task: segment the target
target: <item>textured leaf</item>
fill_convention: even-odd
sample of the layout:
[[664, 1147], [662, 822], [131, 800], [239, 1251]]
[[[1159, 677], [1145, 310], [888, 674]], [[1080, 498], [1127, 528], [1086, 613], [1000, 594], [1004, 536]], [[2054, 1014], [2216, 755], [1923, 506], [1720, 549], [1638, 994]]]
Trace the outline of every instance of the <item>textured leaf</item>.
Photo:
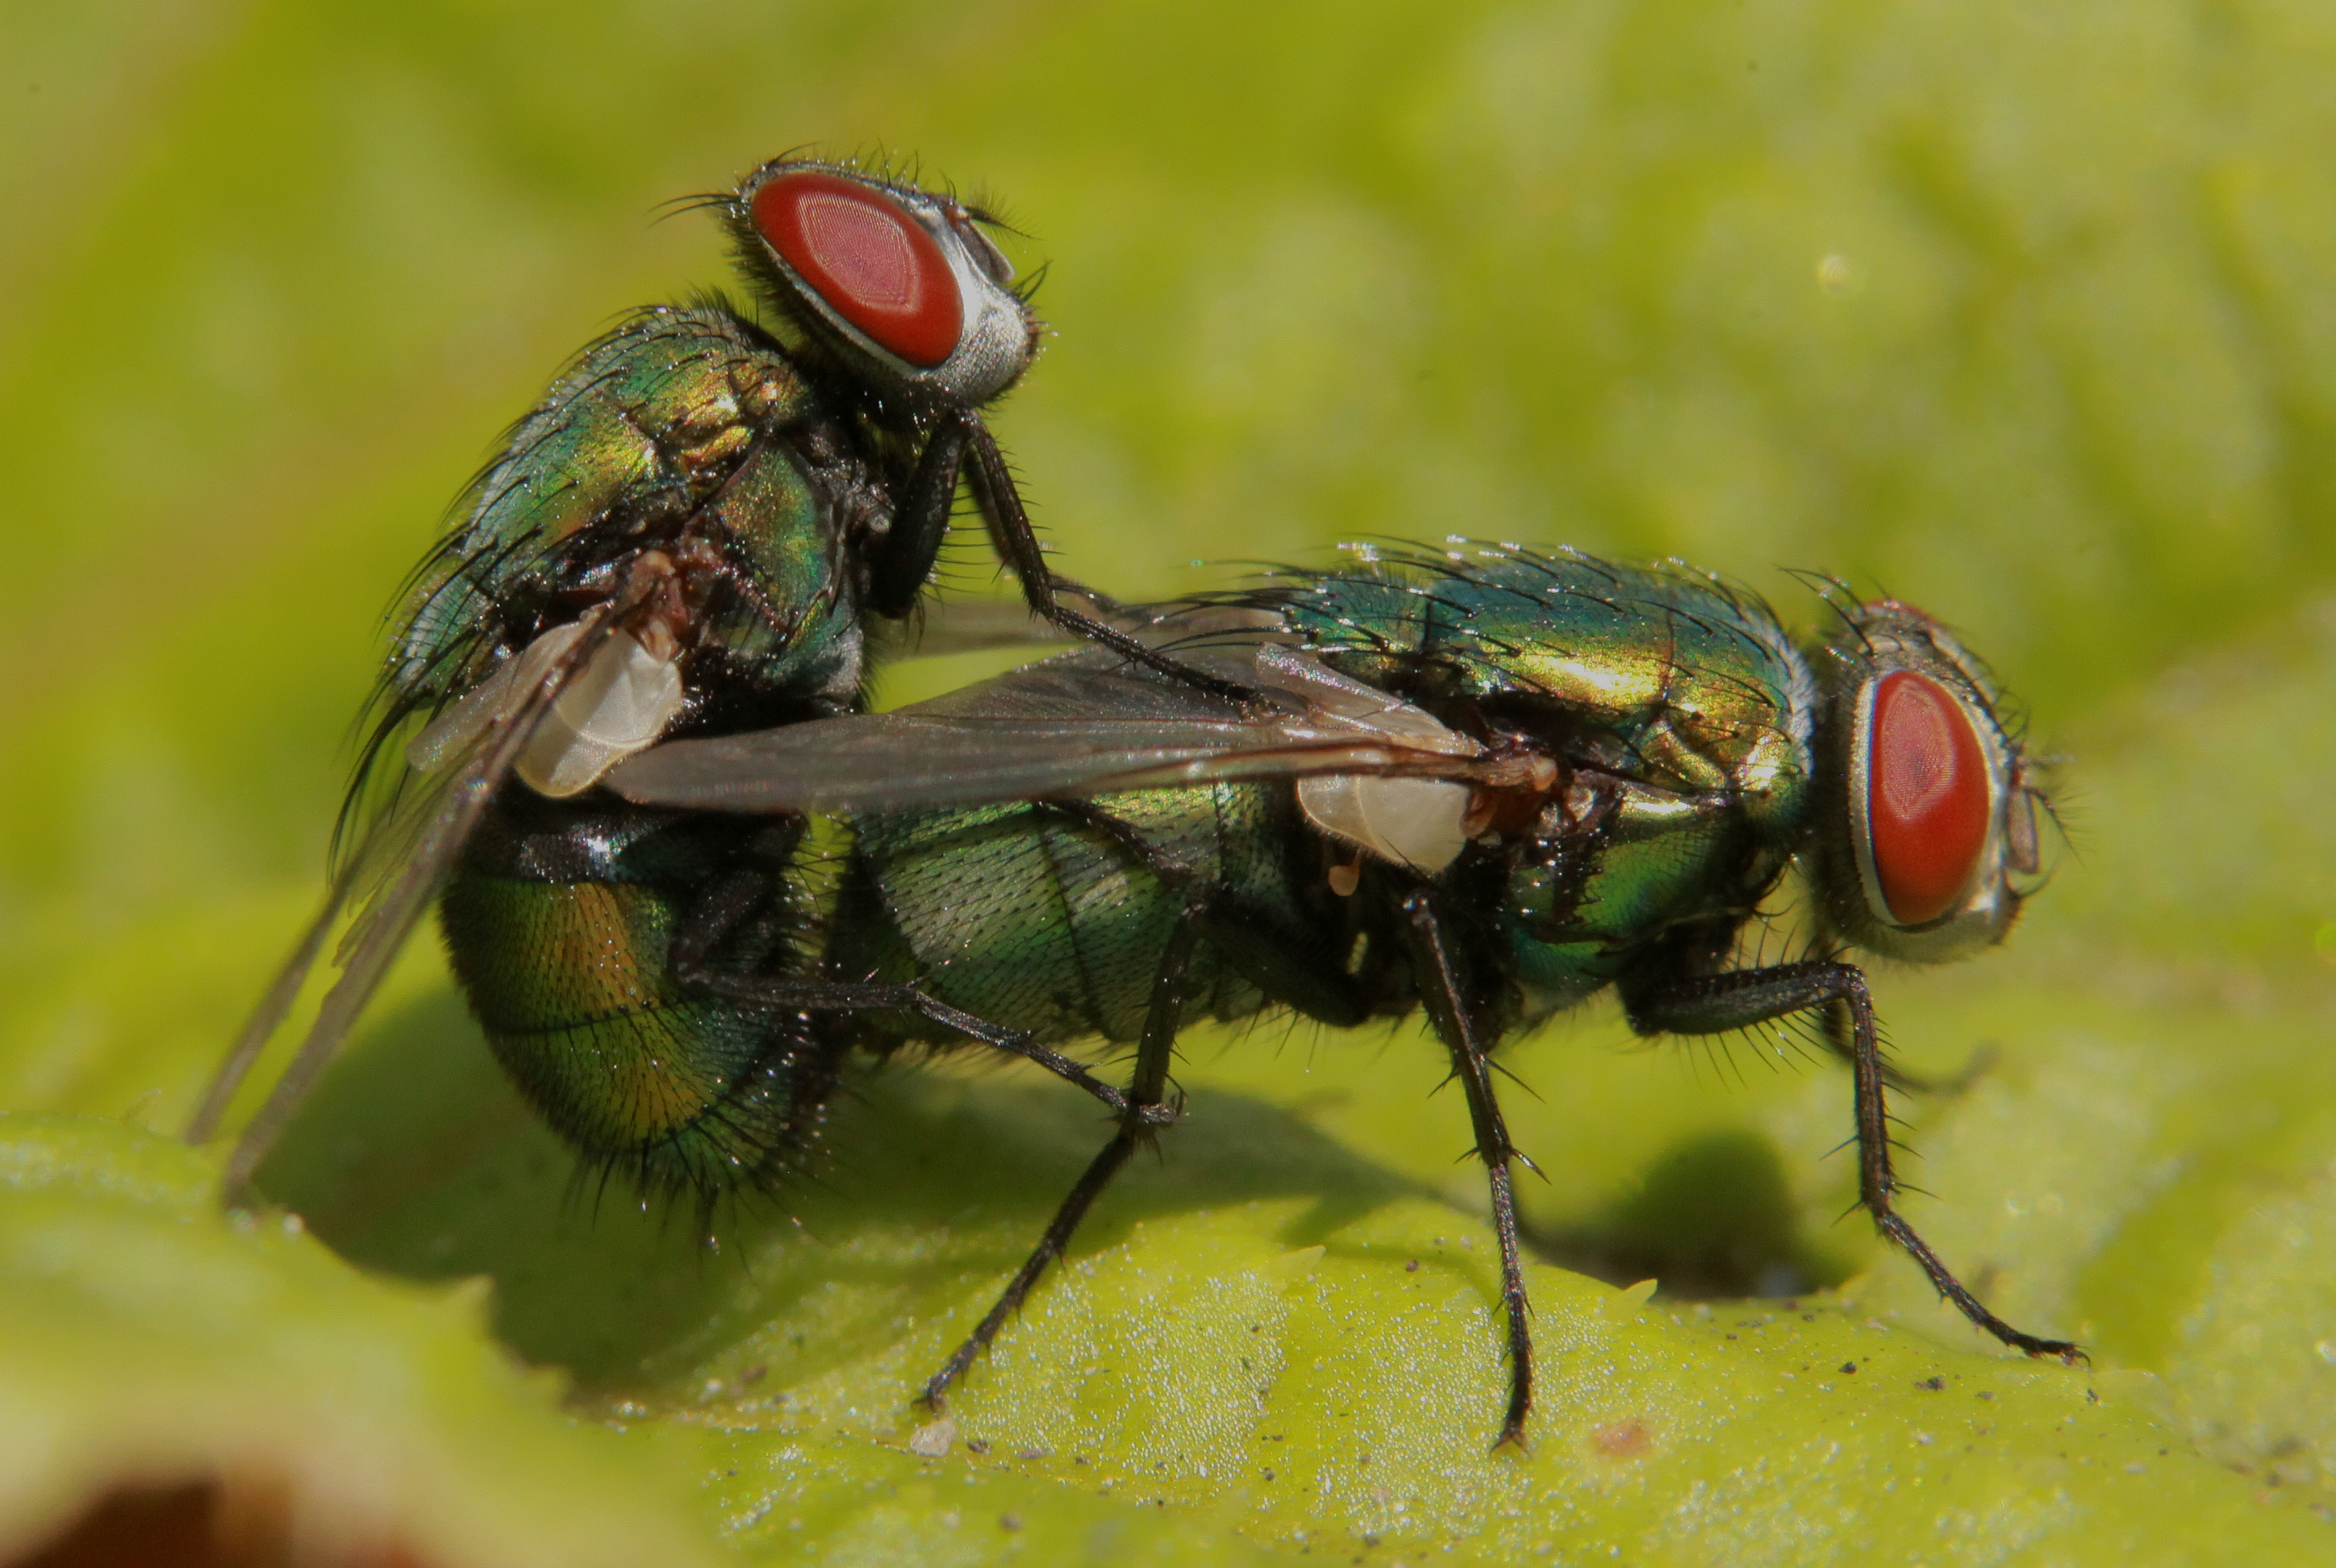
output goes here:
[[[2076, 847], [2006, 950], [1942, 971], [1878, 976], [1883, 1017], [1910, 1066], [1941, 1076], [1994, 1053], [1961, 1095], [1903, 1097], [1914, 1221], [2003, 1312], [2095, 1348], [2090, 1373], [1997, 1357], [1851, 1217], [1842, 1075], [1745, 1043], [1642, 1047], [1596, 1008], [1514, 1050], [1511, 1118], [1549, 1180], [1525, 1184], [1546, 1379], [1531, 1455], [1485, 1454], [1499, 1403], [1480, 1183], [1435, 1049], [1415, 1037], [1257, 1033], [1188, 1042], [1192, 1116], [1099, 1210], [1073, 1259], [967, 1382], [946, 1457], [916, 1455], [908, 1393], [979, 1312], [1102, 1135], [1085, 1103], [1018, 1072], [902, 1066], [839, 1106], [825, 1183], [720, 1218], [721, 1251], [588, 1184], [501, 1084], [429, 953], [414, 953], [267, 1178], [346, 1258], [414, 1281], [491, 1276], [493, 1332], [621, 1435], [552, 1432], [453, 1307], [351, 1277], [304, 1238], [234, 1234], [199, 1216], [200, 1165], [104, 1124], [49, 1125], [6, 1145], [55, 1149], [71, 1182], [0, 1200], [0, 1248], [40, 1228], [38, 1409], [91, 1443], [78, 1475], [12, 1474], [16, 1520], [58, 1520], [129, 1454], [129, 1389], [183, 1389], [191, 1453], [246, 1400], [287, 1451], [324, 1427], [296, 1373], [355, 1347], [414, 1357], [422, 1392], [360, 1388], [382, 1466], [464, 1468], [423, 1513], [455, 1554], [572, 1496], [545, 1550], [677, 1485], [749, 1560], [1221, 1562], [1245, 1552], [1691, 1563], [2308, 1561], [2336, 1553], [2335, 821], [2336, 690], [2336, 20], [2304, 0], [2117, 5], [1664, 0], [1438, 6], [882, 5], [265, 8], [125, 0], [0, 14], [0, 642], [17, 677], [0, 691], [0, 1107], [173, 1125], [308, 907], [381, 607], [496, 429], [616, 310], [723, 276], [709, 226], [646, 214], [793, 143], [891, 141], [1003, 197], [1057, 336], [998, 424], [1068, 570], [1143, 597], [1222, 581], [1209, 558], [1316, 557], [1337, 539], [1465, 532], [1693, 560], [1807, 609], [1778, 564], [1845, 572], [1949, 617], [2033, 703]], [[201, 1282], [241, 1279], [288, 1327], [207, 1339]], [[148, 1281], [113, 1317], [69, 1310], [119, 1269]], [[961, 659], [888, 683], [894, 698], [980, 667]], [[601, 1483], [596, 1437], [638, 1459], [630, 1481]]]

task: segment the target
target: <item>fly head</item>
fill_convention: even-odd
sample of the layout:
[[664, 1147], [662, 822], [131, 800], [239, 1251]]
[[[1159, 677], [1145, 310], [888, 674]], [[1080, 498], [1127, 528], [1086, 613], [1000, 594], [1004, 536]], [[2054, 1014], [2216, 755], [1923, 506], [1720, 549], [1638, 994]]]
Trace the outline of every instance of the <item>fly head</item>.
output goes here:
[[754, 170], [723, 205], [742, 263], [772, 303], [854, 377], [915, 413], [981, 406], [1011, 387], [1036, 355], [1040, 327], [1025, 300], [1012, 288], [1013, 268], [981, 228], [982, 215], [949, 197], [844, 164], [784, 157]]
[[1905, 604], [1885, 600], [1846, 610], [1821, 655], [1828, 685], [1818, 736], [1824, 789], [1812, 837], [1814, 868], [1825, 915], [1835, 930], [1858, 947], [1884, 957], [1920, 963], [1952, 959], [2000, 940], [2016, 918], [2027, 891], [2020, 880], [2039, 869], [2036, 811], [2041, 794], [2032, 783], [2019, 735], [2004, 722], [2000, 697], [1984, 667], [1934, 619]]

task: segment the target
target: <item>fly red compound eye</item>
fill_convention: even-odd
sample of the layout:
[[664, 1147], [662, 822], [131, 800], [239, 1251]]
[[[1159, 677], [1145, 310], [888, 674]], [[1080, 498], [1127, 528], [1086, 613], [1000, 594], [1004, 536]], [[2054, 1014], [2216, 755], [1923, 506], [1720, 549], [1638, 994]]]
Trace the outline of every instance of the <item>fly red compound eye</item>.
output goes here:
[[755, 229], [792, 269], [839, 315], [885, 350], [909, 364], [928, 369], [945, 363], [957, 347], [963, 329], [963, 306], [955, 277], [937, 240], [913, 218], [881, 193], [833, 174], [805, 170], [772, 178], [753, 194], [752, 209]]
[[1986, 753], [1965, 709], [1938, 682], [1903, 669], [1883, 677], [1874, 692], [1869, 735], [1867, 806], [1874, 872], [1890, 920], [1903, 927], [1925, 924], [1951, 911], [1961, 902], [1978, 870], [1989, 839], [1991, 788]]

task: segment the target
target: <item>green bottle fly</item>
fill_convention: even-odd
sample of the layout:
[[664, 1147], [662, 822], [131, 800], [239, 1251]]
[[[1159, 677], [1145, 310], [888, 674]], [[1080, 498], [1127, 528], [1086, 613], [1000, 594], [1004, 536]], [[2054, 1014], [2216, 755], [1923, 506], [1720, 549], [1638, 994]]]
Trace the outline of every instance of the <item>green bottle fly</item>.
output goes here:
[[[844, 810], [856, 842], [829, 928], [826, 971], [893, 986], [1019, 1033], [1037, 1048], [1096, 1039], [1136, 1047], [1132, 1082], [1103, 1095], [1122, 1123], [996, 1308], [927, 1388], [935, 1401], [998, 1330], [1133, 1150], [1174, 1115], [1166, 1075], [1178, 1030], [1198, 1018], [1240, 1019], [1279, 1008], [1340, 1027], [1424, 1011], [1466, 1090], [1504, 1262], [1513, 1385], [1503, 1436], [1518, 1436], [1532, 1401], [1532, 1349], [1514, 1231], [1509, 1141], [1487, 1059], [1498, 1044], [1611, 987], [1642, 1033], [1720, 1034], [1806, 1012], [1853, 1068], [1863, 1201], [1879, 1224], [1979, 1326], [2029, 1353], [2074, 1357], [2072, 1345], [2023, 1334], [1985, 1310], [1896, 1214], [1883, 1105], [1885, 1074], [1863, 971], [1832, 956], [1842, 945], [1922, 962], [2000, 940], [2020, 908], [2019, 879], [2036, 869], [2035, 789], [1987, 674], [1936, 621], [1895, 602], [1840, 607], [1831, 636], [1799, 649], [1757, 598], [1679, 569], [1636, 570], [1507, 547], [1370, 560], [1345, 570], [1290, 574], [1258, 592], [1161, 611], [1148, 634], [1267, 695], [1243, 707], [1087, 652], [1064, 656], [905, 711], [666, 746], [616, 771], [610, 785], [636, 802], [741, 813]], [[1747, 929], [1796, 862], [1816, 891], [1816, 957], [1776, 965], [1744, 962]], [[877, 1008], [852, 1019], [837, 1047], [949, 1040], [930, 1017]]]
[[[982, 409], [1014, 385], [1036, 355], [1040, 329], [978, 208], [852, 165], [783, 157], [706, 201], [728, 228], [754, 309], [717, 298], [642, 311], [584, 350], [468, 489], [450, 529], [422, 565], [387, 667], [344, 827], [354, 831], [326, 908], [220, 1071], [189, 1135], [204, 1139], [293, 1000], [342, 909], [364, 906], [336, 983], [296, 1061], [229, 1160], [229, 1185], [239, 1188], [442, 885], [454, 967], [497, 1051], [546, 1113], [653, 1184], [702, 1187], [708, 1160], [769, 1161], [801, 1141], [783, 1084], [808, 1066], [767, 1008], [705, 994], [684, 1006], [651, 986], [629, 1004], [718, 1047], [719, 1067], [660, 1052], [669, 1082], [616, 1074], [626, 1111], [564, 1103], [539, 1066], [546, 1038], [582, 1042], [612, 1029], [589, 986], [560, 1014], [578, 951], [623, 952], [619, 969], [673, 979], [676, 958], [660, 946], [669, 868], [667, 823], [611, 821], [608, 801], [563, 814], [550, 803], [587, 801], [610, 767], [669, 738], [756, 729], [848, 711], [860, 699], [871, 628], [910, 616], [927, 586], [961, 482], [1034, 615], [1157, 667], [1224, 689], [1062, 602]], [[751, 830], [718, 853], [719, 823], [684, 835], [703, 863], [750, 863]], [[681, 955], [718, 973], [746, 959], [720, 949]], [[708, 1130], [703, 1147], [686, 1132], [690, 1105]]]

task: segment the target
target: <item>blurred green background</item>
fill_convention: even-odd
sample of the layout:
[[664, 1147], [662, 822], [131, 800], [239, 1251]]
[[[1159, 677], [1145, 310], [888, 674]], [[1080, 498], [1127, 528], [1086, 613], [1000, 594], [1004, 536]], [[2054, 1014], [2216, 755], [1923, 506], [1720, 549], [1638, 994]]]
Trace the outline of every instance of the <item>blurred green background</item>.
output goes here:
[[[995, 418], [1039, 521], [1073, 572], [1125, 596], [1222, 583], [1227, 561], [1321, 558], [1335, 541], [1453, 533], [1673, 555], [1747, 580], [1807, 620], [1807, 596], [1776, 570], [1815, 567], [1913, 599], [1961, 627], [2030, 708], [2059, 779], [2074, 851], [2007, 950], [1929, 975], [1891, 972], [1878, 996], [1902, 1050], [1948, 1071], [1988, 1047], [1997, 1064], [1966, 1095], [1910, 1102], [1911, 1213], [2003, 1311], [2098, 1349], [2091, 1388], [2162, 1439], [2165, 1521], [2009, 1418], [1945, 1501], [1885, 1501], [1877, 1447], [1942, 1466], [1907, 1378], [1845, 1425], [1786, 1400], [1759, 1424], [1693, 1302], [1850, 1281], [1806, 1332], [1884, 1325], [1981, 1368], [1910, 1271], [1838, 1223], [1847, 1083], [1750, 1048], [1635, 1046], [1608, 1010], [1568, 1020], [1515, 1056], [1543, 1259], [1664, 1290], [1616, 1367], [1691, 1368], [1644, 1398], [1645, 1461], [1562, 1369], [1528, 1470], [1481, 1454], [1496, 1398], [1481, 1292], [1400, 1335], [1375, 1250], [1445, 1213], [1455, 1246], [1479, 1211], [1433, 1049], [1408, 1035], [1190, 1041], [1193, 1120], [1086, 1244], [1138, 1283], [1066, 1278], [968, 1391], [982, 1484], [1028, 1487], [977, 1544], [903, 1451], [906, 1388], [989, 1294], [1098, 1134], [1080, 1108], [1009, 1074], [890, 1074], [842, 1109], [830, 1188], [736, 1220], [737, 1275], [621, 1205], [564, 1199], [563, 1161], [485, 1066], [431, 954], [419, 950], [278, 1164], [273, 1185], [347, 1255], [422, 1280], [489, 1273], [496, 1332], [529, 1359], [564, 1368], [579, 1407], [709, 1446], [688, 1459], [731, 1550], [795, 1555], [1037, 1553], [1040, 1518], [1164, 1560], [1297, 1546], [1630, 1561], [2177, 1561], [2198, 1540], [2336, 1556], [2336, 15], [2309, 0], [1562, 0], [1551, 4], [0, 5], [0, 1108], [129, 1117], [162, 1130], [187, 1106], [313, 896], [384, 610], [495, 433], [626, 307], [725, 280], [714, 227], [658, 204], [726, 182], [783, 148], [914, 153], [930, 177], [985, 193], [1048, 268], [1042, 361]], [[1193, 1366], [1274, 1260], [1327, 1244], [1357, 1295], [1283, 1348], [1273, 1431], [1334, 1400], [1300, 1376], [1384, 1379], [1400, 1485], [1339, 1469], [1355, 1447], [1256, 1481], [1262, 1434], [1073, 1372], [1188, 1296]], [[1543, 1337], [1601, 1344], [1544, 1282]], [[1114, 1501], [1140, 1471], [1164, 1490], [1157, 1523]], [[2039, 1400], [2081, 1374], [1998, 1368]]]

